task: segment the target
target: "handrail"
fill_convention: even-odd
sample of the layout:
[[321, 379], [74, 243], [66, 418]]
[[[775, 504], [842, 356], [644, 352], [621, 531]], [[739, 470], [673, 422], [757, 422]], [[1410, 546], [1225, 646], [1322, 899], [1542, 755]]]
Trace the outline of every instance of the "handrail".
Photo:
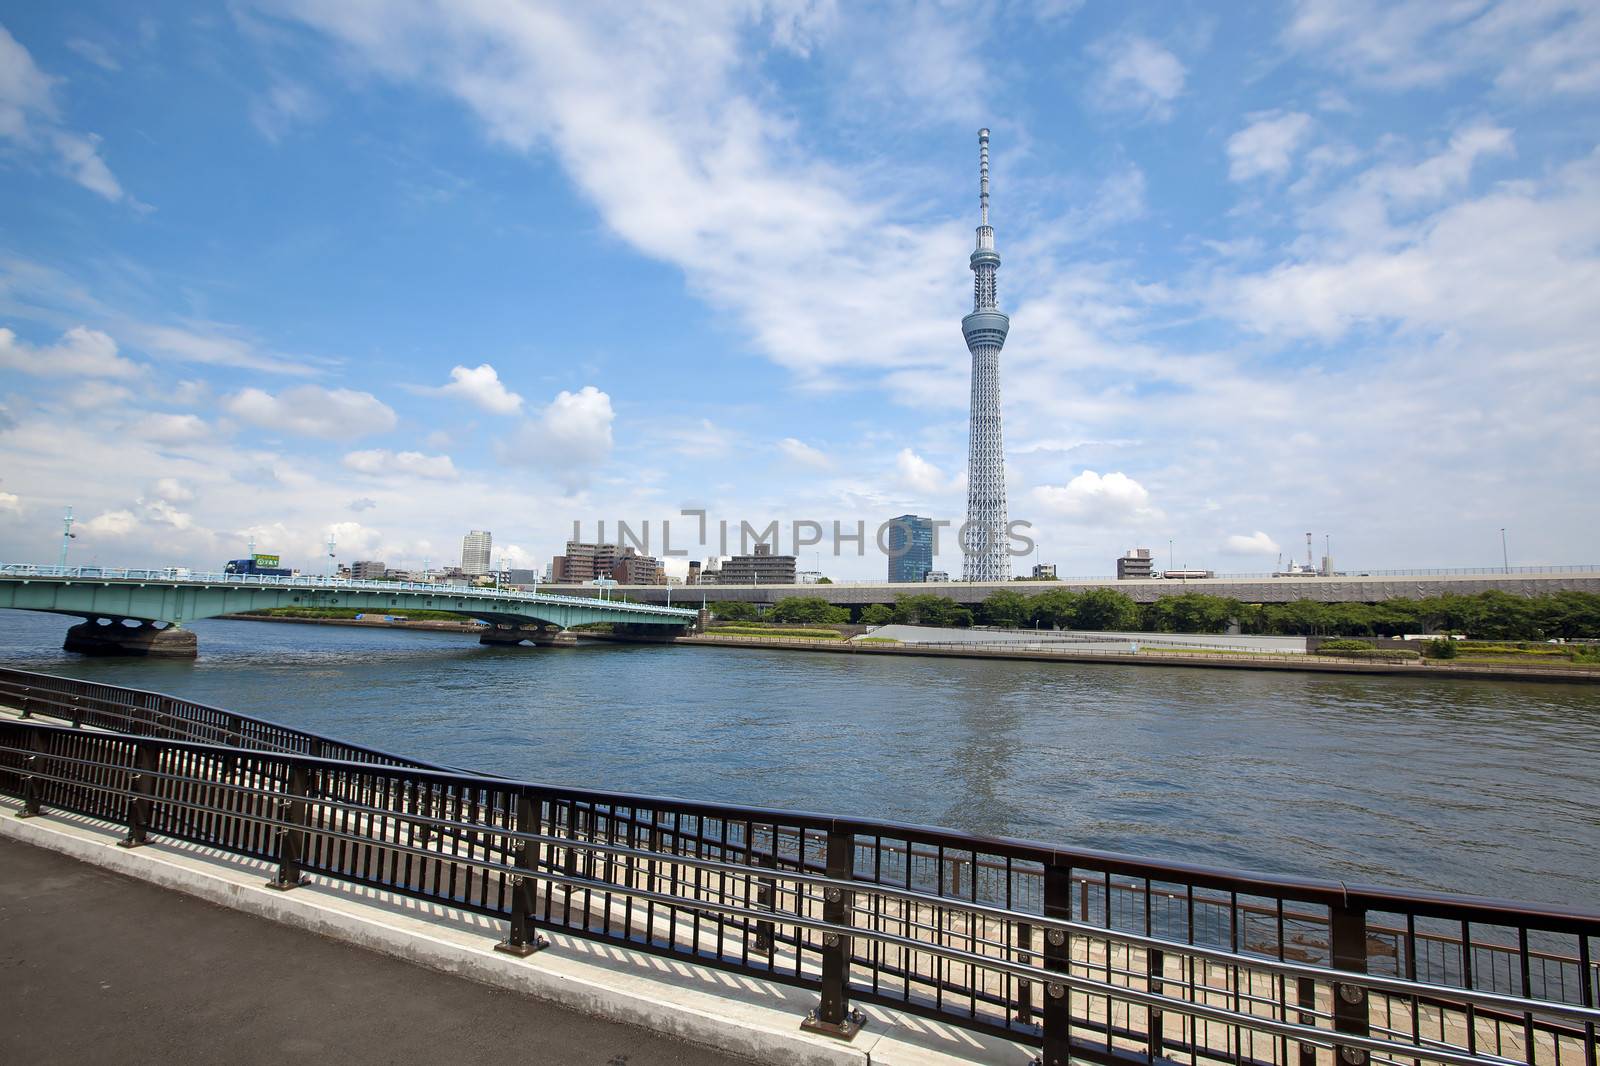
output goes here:
[[288, 576], [203, 572], [177, 567], [154, 569], [102, 567], [69, 567], [33, 564], [0, 563], [0, 579], [60, 578], [66, 580], [135, 581], [190, 585], [231, 585], [266, 588], [297, 588], [343, 591], [420, 594], [503, 601], [507, 603], [549, 604], [607, 608], [626, 612], [652, 614], [667, 613], [679, 617], [696, 618], [697, 610], [636, 603], [593, 596], [581, 596], [524, 592], [520, 590], [405, 581], [372, 581], [310, 575]]
[[[824, 1007], [845, 992], [964, 1024], [1061, 1049], [1065, 1032], [1049, 1004], [1065, 993], [1216, 1023], [1240, 1033], [1413, 1060], [1560, 1066], [1575, 1040], [1593, 1046], [1597, 1020], [1589, 942], [1600, 935], [1600, 914], [1435, 894], [1328, 886], [1212, 869], [1209, 881], [1230, 884], [1234, 909], [1243, 894], [1278, 899], [1278, 958], [1213, 944], [1196, 944], [1195, 905], [1230, 906], [1192, 894], [1208, 880], [1187, 876], [1194, 866], [1147, 863], [1145, 932], [1115, 929], [1052, 907], [1048, 878], [1095, 864], [1081, 853], [884, 823], [597, 793], [455, 772], [0, 721], [0, 791], [22, 796], [26, 814], [50, 805], [124, 821], [135, 844], [150, 831], [280, 861], [280, 885], [298, 884], [300, 870], [512, 919], [514, 945], [527, 922], [824, 990]], [[1340, 953], [1367, 948], [1347, 930], [1370, 909], [1416, 918], [1431, 916], [1521, 929], [1522, 982], [1511, 992], [1482, 987], [1464, 970], [1466, 988], [1405, 974], [1370, 973]], [[1041, 860], [1046, 913], [999, 905], [944, 891], [945, 842], [976, 860], [981, 849], [1011, 862]], [[1297, 962], [1284, 957], [1284, 902], [1327, 907], [1332, 964]], [[886, 840], [941, 848], [938, 892], [913, 885], [908, 850], [904, 884], [861, 868], [863, 847], [883, 863]], [[1577, 933], [1578, 955], [1555, 964], [1577, 971], [1580, 999], [1542, 973], [1537, 988], [1528, 984], [1529, 934]], [[1188, 887], [1187, 940], [1150, 929], [1150, 894], [1157, 883]], [[1479, 1048], [1477, 1030], [1484, 1024], [1519, 1041], [1525, 1059]], [[1414, 1015], [1424, 1007], [1438, 1015], [1438, 1035], [1386, 1021], [1396, 1005]], [[1114, 1036], [1110, 1014], [1095, 1022], [1092, 1006], [1066, 1022]], [[1045, 990], [1043, 1028], [1030, 1023], [1031, 985]], [[1197, 976], [1196, 963], [1231, 974], [1225, 988]], [[1155, 1023], [1139, 1039], [1176, 1046]], [[843, 970], [817, 969], [807, 956], [841, 959]], [[826, 838], [826, 868], [813, 869], [813, 849]], [[1364, 997], [1384, 999], [1386, 1014], [1371, 1018]], [[526, 890], [523, 884], [542, 885], [544, 916]], [[946, 987], [971, 1006], [953, 1007], [940, 996]], [[1292, 1066], [1287, 1043], [1267, 1061]], [[550, 910], [559, 892], [568, 892], [559, 919]], [[720, 829], [707, 826], [710, 809], [721, 809]], [[1213, 1037], [1193, 1029], [1194, 1050]], [[1115, 858], [1104, 874], [1108, 903]], [[915, 987], [942, 990], [929, 1001]], [[373, 866], [370, 848], [389, 856]], [[1179, 961], [1175, 977], [1160, 958]], [[786, 833], [796, 850], [779, 849]]]
[[[1600, 1008], [1535, 999], [1278, 960], [1123, 932], [1085, 923], [979, 905], [958, 903], [944, 897], [789, 869], [775, 873], [758, 867], [673, 855], [670, 860], [676, 865], [748, 877], [773, 876], [817, 889], [840, 888], [861, 895], [877, 896], [1002, 920], [1026, 921], [1046, 930], [1055, 929], [1160, 951], [1175, 952], [1221, 963], [1246, 966], [1255, 971], [1357, 985], [1374, 991], [1452, 998], [1491, 1008], [1516, 1011], [1533, 1010], [1578, 1021], [1600, 1022]], [[663, 853], [421, 815], [401, 815], [406, 822], [458, 829], [489, 836], [564, 849], [661, 861]], [[281, 830], [300, 830], [352, 843], [372, 845], [372, 838], [269, 816], [230, 811], [229, 815]], [[146, 777], [273, 799], [282, 798], [282, 792], [145, 769], [137, 772]], [[134, 800], [144, 796], [131, 788], [34, 772], [38, 776]], [[303, 801], [314, 806], [395, 817], [392, 811], [309, 796]], [[469, 855], [451, 856], [464, 864], [511, 874], [524, 873], [522, 868]], [[997, 960], [917, 942], [910, 946], [962, 961], [980, 959], [987, 967]], [[885, 937], [850, 926], [819, 922], [816, 928], [874, 940]], [[213, 805], [168, 796], [162, 803], [209, 813], [217, 811]], [[624, 894], [637, 894], [606, 881], [575, 879], [584, 887]], [[394, 841], [383, 848], [432, 858], [438, 852]], [[682, 896], [657, 896], [657, 901], [710, 909], [705, 901]], [[1054, 979], [1055, 973], [1030, 966], [1011, 971], [1017, 976]], [[102, 762], [46, 754], [46, 760], [101, 768]], [[31, 749], [0, 745], [0, 751], [25, 756], [38, 754]], [[765, 919], [768, 912], [739, 912]]]

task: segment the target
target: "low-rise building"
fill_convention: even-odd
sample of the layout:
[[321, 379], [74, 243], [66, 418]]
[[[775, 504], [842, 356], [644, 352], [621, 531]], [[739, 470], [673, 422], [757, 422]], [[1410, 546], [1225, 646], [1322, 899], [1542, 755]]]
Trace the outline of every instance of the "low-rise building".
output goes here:
[[351, 565], [351, 577], [356, 580], [374, 580], [383, 579], [387, 574], [386, 564], [382, 561], [368, 560], [356, 560]]
[[1033, 580], [1057, 580], [1057, 572], [1055, 564], [1040, 563], [1033, 566], [1031, 575]]
[[551, 581], [556, 584], [583, 584], [602, 577], [623, 584], [665, 584], [665, 571], [659, 559], [639, 554], [634, 548], [617, 545], [568, 541], [564, 555], [554, 557], [551, 566]]
[[945, 571], [933, 570], [928, 570], [923, 579], [925, 583], [946, 583], [950, 581], [949, 573]]
[[1118, 580], [1147, 579], [1153, 577], [1153, 564], [1150, 548], [1135, 548], [1130, 550], [1123, 556], [1118, 558], [1116, 564], [1116, 575]]
[[747, 555], [736, 555], [723, 562], [718, 580], [718, 584], [727, 585], [795, 584], [797, 575], [797, 556], [774, 554], [770, 544], [760, 543], [755, 545], [752, 553]]

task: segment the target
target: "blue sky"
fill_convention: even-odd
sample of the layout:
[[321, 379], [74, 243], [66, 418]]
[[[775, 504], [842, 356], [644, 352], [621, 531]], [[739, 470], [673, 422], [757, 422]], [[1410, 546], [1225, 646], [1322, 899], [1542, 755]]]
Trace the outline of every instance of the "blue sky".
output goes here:
[[[1600, 411], [1600, 8], [1579, 2], [1148, 4], [1008, 3], [857, 6], [817, 2], [644, 5], [239, 0], [231, 5], [0, 3], [0, 559], [53, 561], [63, 506], [80, 516], [78, 562], [213, 565], [257, 546], [314, 569], [330, 529], [343, 559], [450, 560], [467, 528], [491, 528], [507, 565], [542, 565], [579, 522], [659, 522], [691, 507], [732, 522], [877, 522], [910, 511], [959, 520], [963, 511], [968, 361], [958, 322], [970, 306], [978, 126], [992, 128], [1001, 303], [1013, 321], [1002, 363], [1011, 517], [1034, 523], [1041, 558], [1069, 574], [1100, 574], [1134, 544], [1223, 571], [1265, 571], [1313, 531], [1349, 567], [1496, 565], [1505, 526], [1515, 564], [1595, 561]], [[836, 577], [878, 578], [881, 557], [822, 559]]]

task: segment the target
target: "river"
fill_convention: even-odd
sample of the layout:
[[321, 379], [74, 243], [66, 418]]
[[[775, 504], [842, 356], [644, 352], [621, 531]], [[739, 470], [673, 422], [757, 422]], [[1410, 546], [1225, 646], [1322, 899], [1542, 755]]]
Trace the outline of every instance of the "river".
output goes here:
[[0, 663], [152, 689], [417, 757], [545, 782], [892, 819], [1238, 868], [1600, 907], [1600, 687], [1132, 666], [856, 657], [739, 649], [609, 645], [573, 649], [489, 648], [459, 634], [210, 620], [194, 623], [202, 654], [197, 661], [86, 659], [60, 650], [68, 618], [0, 610]]

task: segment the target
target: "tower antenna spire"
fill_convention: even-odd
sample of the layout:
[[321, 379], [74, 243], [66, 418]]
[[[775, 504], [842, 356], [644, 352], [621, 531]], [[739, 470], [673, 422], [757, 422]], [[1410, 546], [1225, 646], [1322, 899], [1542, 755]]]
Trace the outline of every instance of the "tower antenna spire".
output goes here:
[[980, 191], [981, 225], [988, 225], [989, 197], [989, 130], [985, 128], [979, 131], [980, 161]]

